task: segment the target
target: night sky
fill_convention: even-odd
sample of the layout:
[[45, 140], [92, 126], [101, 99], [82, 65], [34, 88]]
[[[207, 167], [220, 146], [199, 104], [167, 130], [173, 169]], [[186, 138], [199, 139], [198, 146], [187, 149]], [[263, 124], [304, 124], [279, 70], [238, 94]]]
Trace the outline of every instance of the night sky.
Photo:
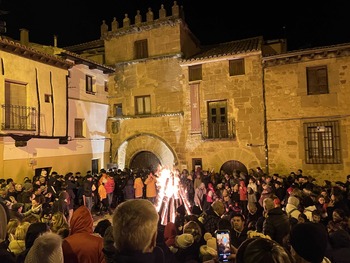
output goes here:
[[[258, 36], [263, 36], [265, 40], [280, 38], [287, 38], [289, 50], [299, 49], [345, 43], [350, 43], [350, 37], [348, 8], [345, 0], [322, 3], [324, 1], [295, 1], [291, 2], [279, 1], [244, 1], [224, 0], [208, 1], [186, 0], [177, 0], [178, 4], [183, 6], [186, 22], [191, 30], [197, 37], [203, 45], [220, 43]], [[1, 16], [0, 20], [5, 20], [7, 24], [7, 31], [5, 35], [19, 40], [19, 29], [24, 28], [29, 30], [30, 41], [45, 45], [53, 45], [53, 36], [58, 35], [58, 46], [63, 47], [100, 39], [100, 26], [104, 19], [110, 25], [115, 16], [121, 26], [124, 13], [128, 13], [133, 25], [137, 8], [141, 11], [144, 20], [148, 7], [151, 7], [156, 20], [160, 6], [162, 3], [170, 16], [173, 0], [101, 0], [97, 1], [77, 0], [46, 1], [42, 0], [0, 0], [0, 9], [10, 13]]]

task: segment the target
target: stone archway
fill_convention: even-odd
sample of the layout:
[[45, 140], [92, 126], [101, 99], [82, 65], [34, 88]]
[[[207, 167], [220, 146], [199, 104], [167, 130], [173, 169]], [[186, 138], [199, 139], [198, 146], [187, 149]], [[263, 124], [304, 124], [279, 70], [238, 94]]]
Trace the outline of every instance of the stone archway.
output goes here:
[[136, 170], [144, 168], [151, 170], [151, 171], [156, 170], [159, 165], [162, 165], [156, 155], [151, 152], [147, 151], [144, 151], [137, 153], [132, 159], [130, 162], [129, 168], [133, 170]]
[[140, 153], [144, 153], [148, 152], [153, 154], [155, 158], [157, 158], [159, 162], [163, 167], [167, 167], [171, 168], [179, 162], [175, 153], [169, 145], [161, 138], [153, 134], [144, 133], [132, 136], [125, 140], [119, 147], [117, 151], [116, 156], [117, 161], [119, 169], [129, 168], [133, 161], [136, 156]]
[[238, 171], [242, 172], [246, 174], [248, 174], [248, 171], [245, 165], [242, 163], [238, 161], [234, 160], [228, 160], [230, 161], [226, 161], [222, 166], [221, 165], [220, 172], [223, 171], [225, 173], [229, 174], [233, 174], [234, 171]]

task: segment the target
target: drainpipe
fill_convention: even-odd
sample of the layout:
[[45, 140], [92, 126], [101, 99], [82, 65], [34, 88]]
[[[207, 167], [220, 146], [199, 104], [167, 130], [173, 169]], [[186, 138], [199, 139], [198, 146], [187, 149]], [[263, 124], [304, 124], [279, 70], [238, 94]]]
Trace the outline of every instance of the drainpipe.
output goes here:
[[265, 84], [265, 69], [264, 62], [262, 62], [262, 88], [263, 102], [263, 106], [264, 124], [264, 146], [265, 154], [265, 169], [267, 176], [269, 173], [269, 168], [268, 149], [268, 136], [267, 123], [266, 104]]
[[55, 126], [55, 111], [54, 102], [55, 100], [53, 90], [52, 77], [52, 73], [50, 70], [50, 84], [52, 100], [51, 102], [52, 118], [52, 136], [56, 135], [54, 134]]
[[39, 70], [35, 69], [36, 77], [36, 89], [38, 104], [38, 122], [37, 120], [38, 126], [38, 135], [40, 136], [41, 131], [40, 130], [41, 124], [40, 122], [41, 110], [40, 95], [38, 81], [38, 71]]

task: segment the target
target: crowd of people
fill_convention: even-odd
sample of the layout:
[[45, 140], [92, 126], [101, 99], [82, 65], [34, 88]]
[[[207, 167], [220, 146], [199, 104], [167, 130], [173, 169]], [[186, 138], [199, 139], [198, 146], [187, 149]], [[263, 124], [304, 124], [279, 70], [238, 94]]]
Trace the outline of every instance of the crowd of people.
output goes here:
[[[267, 175], [258, 167], [246, 173], [238, 171], [217, 173], [203, 170], [175, 170], [174, 174], [179, 177], [179, 186], [185, 194], [185, 200], [179, 200], [175, 215], [175, 219], [164, 224], [157, 207], [161, 170], [143, 169], [139, 170], [101, 169], [98, 174], [92, 174], [89, 170], [84, 177], [79, 172], [62, 175], [56, 172], [48, 174], [46, 170], [31, 179], [27, 177], [21, 182], [15, 182], [10, 178], [0, 180], [0, 254], [1, 262], [46, 262], [50, 263], [57, 262], [170, 262], [174, 263], [187, 262], [218, 262], [217, 230], [229, 231], [230, 243], [230, 255], [226, 260], [230, 262], [295, 262], [309, 262], [313, 263], [328, 262], [338, 263], [349, 262], [350, 254], [350, 175], [343, 181], [332, 182], [325, 180], [321, 186], [311, 177], [304, 175], [302, 170], [285, 175]], [[112, 214], [112, 221], [105, 219], [100, 221], [94, 226], [93, 215], [103, 215]]]

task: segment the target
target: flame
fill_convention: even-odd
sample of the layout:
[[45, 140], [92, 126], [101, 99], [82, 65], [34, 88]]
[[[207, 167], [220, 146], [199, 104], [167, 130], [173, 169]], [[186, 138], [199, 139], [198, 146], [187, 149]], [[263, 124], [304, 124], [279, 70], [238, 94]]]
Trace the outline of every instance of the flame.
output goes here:
[[190, 203], [187, 199], [186, 190], [184, 186], [180, 182], [180, 175], [178, 170], [171, 170], [164, 168], [159, 167], [158, 172], [157, 185], [158, 193], [157, 198], [155, 204], [156, 209], [160, 215], [161, 224], [165, 225], [169, 222], [175, 222], [176, 210], [179, 206], [184, 205], [187, 214], [191, 214], [191, 210]]

